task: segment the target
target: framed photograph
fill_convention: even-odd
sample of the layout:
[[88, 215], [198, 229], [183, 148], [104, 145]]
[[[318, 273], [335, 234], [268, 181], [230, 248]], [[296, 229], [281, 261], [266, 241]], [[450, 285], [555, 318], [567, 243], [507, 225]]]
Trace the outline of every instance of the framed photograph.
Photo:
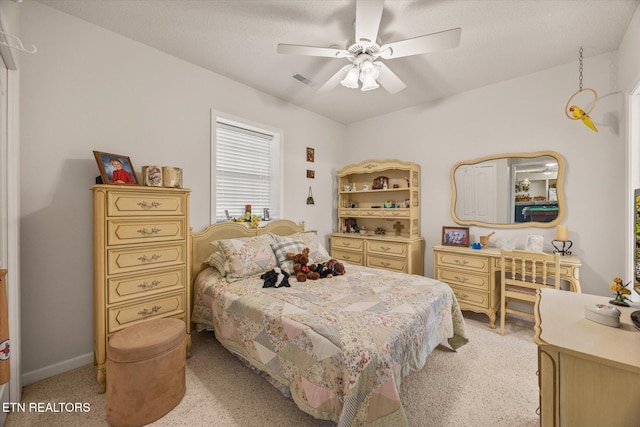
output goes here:
[[306, 173], [307, 178], [309, 178], [314, 179], [315, 177], [315, 171], [313, 170], [307, 170]]
[[442, 229], [442, 245], [456, 246], [469, 247], [469, 227], [444, 226]]
[[380, 177], [375, 178], [373, 182], [372, 187], [374, 190], [381, 189], [387, 189], [388, 187], [389, 181], [388, 177], [382, 176], [378, 176]]
[[314, 162], [315, 158], [315, 151], [313, 148], [307, 147], [306, 150], [306, 160], [309, 162]]
[[118, 184], [137, 185], [139, 184], [130, 159], [128, 156], [110, 153], [96, 151], [92, 151], [96, 160], [104, 183], [107, 184]]

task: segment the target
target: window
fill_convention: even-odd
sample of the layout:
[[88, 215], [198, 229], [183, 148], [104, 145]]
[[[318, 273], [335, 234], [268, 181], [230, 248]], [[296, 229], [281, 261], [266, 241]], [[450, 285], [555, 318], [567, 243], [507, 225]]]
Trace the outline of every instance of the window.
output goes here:
[[262, 217], [266, 207], [271, 218], [279, 218], [280, 208], [280, 136], [278, 132], [271, 131], [215, 116], [215, 132], [213, 132], [213, 154], [212, 187], [215, 194], [215, 206], [212, 210], [215, 216], [214, 220], [218, 222], [227, 220], [227, 211], [230, 217], [236, 218], [244, 215], [246, 206], [250, 204], [252, 214]]

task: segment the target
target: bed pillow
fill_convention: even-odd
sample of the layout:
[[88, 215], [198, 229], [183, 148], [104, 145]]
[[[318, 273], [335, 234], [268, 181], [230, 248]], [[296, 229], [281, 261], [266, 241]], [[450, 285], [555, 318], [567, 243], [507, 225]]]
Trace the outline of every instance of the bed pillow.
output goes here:
[[277, 261], [271, 246], [273, 239], [269, 234], [259, 236], [233, 239], [218, 240], [218, 246], [224, 254], [228, 265], [228, 272], [227, 277], [234, 278], [243, 278], [265, 273], [277, 266]]
[[285, 236], [274, 236], [274, 242], [271, 246], [280, 267], [284, 271], [290, 274], [293, 274], [293, 261], [287, 257], [286, 253], [293, 253], [297, 254], [302, 252], [302, 250], [306, 247], [304, 242], [300, 240], [295, 240]]
[[219, 242], [215, 241], [211, 243], [215, 248], [215, 250], [204, 262], [212, 267], [216, 268], [220, 272], [223, 277], [227, 275], [230, 269], [226, 258], [224, 254], [218, 245]]
[[297, 241], [301, 241], [304, 243], [304, 247], [308, 247], [310, 251], [309, 256], [309, 264], [316, 263], [322, 263], [327, 261], [332, 258], [321, 243], [317, 235], [316, 231], [303, 231], [305, 232], [300, 232], [287, 236], [279, 236], [273, 235], [273, 238], [277, 241], [284, 240]]

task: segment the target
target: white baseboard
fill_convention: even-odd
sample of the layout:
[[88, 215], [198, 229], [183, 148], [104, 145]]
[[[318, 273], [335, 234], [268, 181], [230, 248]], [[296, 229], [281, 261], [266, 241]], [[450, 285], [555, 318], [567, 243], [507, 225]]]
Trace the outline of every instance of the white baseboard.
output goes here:
[[94, 356], [93, 352], [70, 359], [42, 368], [30, 372], [22, 373], [22, 382], [23, 386], [26, 386], [56, 375], [81, 367], [94, 362]]

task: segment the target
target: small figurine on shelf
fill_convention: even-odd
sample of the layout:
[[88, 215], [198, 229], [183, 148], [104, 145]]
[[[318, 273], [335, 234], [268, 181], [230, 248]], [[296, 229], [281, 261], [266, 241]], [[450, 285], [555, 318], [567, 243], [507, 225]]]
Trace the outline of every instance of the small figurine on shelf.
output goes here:
[[626, 296], [631, 294], [631, 291], [626, 287], [630, 282], [625, 285], [623, 285], [622, 279], [616, 276], [613, 280], [613, 284], [610, 285], [610, 289], [616, 293], [615, 299], [608, 301], [612, 304], [620, 306], [628, 306], [630, 305], [626, 302], [630, 299]]

